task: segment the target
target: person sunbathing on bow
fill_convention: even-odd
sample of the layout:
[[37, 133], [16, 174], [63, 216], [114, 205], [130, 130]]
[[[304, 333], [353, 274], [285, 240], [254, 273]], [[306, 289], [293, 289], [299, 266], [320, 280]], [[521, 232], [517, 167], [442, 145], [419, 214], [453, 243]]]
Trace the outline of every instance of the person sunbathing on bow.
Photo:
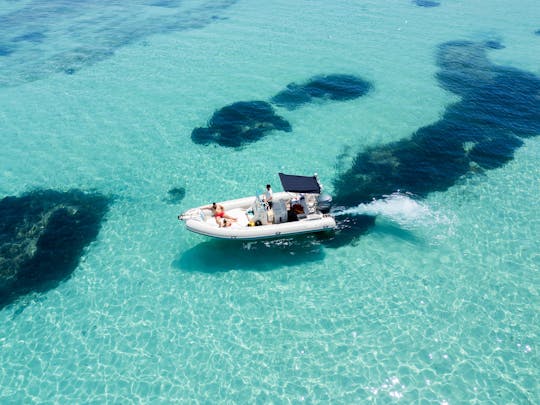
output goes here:
[[223, 220], [228, 219], [232, 222], [236, 222], [238, 220], [237, 219], [231, 216], [226, 213], [224, 208], [221, 204], [214, 202], [213, 201], [212, 205], [207, 206], [202, 208], [213, 210], [212, 211], [213, 215], [219, 227], [227, 226], [227, 222]]

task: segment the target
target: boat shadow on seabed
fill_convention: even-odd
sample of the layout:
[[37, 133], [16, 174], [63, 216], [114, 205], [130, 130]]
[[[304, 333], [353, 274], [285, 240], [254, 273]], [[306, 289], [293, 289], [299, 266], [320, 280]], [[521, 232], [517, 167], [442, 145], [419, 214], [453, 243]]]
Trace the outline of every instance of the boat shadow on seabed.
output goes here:
[[320, 239], [325, 236], [313, 235], [295, 237], [261, 241], [213, 240], [201, 243], [184, 252], [172, 263], [173, 267], [184, 271], [210, 273], [216, 273], [237, 270], [264, 272], [307, 263], [323, 260], [325, 255]]

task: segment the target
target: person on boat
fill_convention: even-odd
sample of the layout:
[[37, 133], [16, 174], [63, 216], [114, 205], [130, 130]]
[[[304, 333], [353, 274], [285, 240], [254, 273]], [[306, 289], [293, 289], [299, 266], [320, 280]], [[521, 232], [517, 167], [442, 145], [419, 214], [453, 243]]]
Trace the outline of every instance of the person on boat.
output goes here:
[[267, 203], [268, 207], [268, 209], [272, 209], [273, 201], [272, 202], [273, 192], [270, 184], [267, 184], [266, 186], [266, 190], [263, 196], [263, 200]]
[[[229, 215], [225, 212], [224, 206], [218, 203], [214, 202], [213, 201], [212, 205], [207, 206], [202, 208], [212, 210], [213, 215], [219, 227], [221, 227], [224, 225], [225, 219], [229, 219], [228, 224], [231, 224], [231, 222], [235, 222], [238, 220], [237, 219]], [[226, 225], [229, 226], [231, 225]]]

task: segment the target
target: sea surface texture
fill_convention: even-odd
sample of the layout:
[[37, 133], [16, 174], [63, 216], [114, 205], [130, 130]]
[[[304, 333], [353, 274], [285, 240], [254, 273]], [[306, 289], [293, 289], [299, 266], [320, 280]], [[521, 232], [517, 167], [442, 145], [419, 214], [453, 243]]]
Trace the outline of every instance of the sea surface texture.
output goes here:
[[[305, 403], [540, 404], [540, 8], [537, 0], [446, 0], [336, 1], [176, 0], [122, 1], [0, 0], [0, 403], [241, 403]], [[336, 233], [262, 242], [216, 241], [188, 232], [176, 216], [191, 207], [256, 194], [268, 183], [281, 192], [278, 173], [317, 175], [333, 199], [338, 228]]]

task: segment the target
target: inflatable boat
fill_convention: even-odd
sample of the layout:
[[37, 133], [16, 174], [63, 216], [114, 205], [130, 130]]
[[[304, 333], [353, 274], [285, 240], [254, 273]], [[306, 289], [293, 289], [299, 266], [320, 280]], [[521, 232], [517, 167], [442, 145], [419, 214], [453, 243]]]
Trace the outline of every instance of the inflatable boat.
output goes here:
[[328, 194], [324, 193], [316, 175], [312, 176], [301, 176], [279, 173], [280, 178], [284, 191], [272, 194], [272, 204], [268, 203], [262, 194], [217, 203], [222, 206], [230, 219], [214, 216], [211, 206], [202, 206], [190, 209], [177, 217], [184, 222], [189, 231], [216, 238], [227, 239], [252, 240], [278, 238], [301, 234], [333, 231], [336, 227], [336, 222], [333, 216], [329, 214], [332, 198]]

